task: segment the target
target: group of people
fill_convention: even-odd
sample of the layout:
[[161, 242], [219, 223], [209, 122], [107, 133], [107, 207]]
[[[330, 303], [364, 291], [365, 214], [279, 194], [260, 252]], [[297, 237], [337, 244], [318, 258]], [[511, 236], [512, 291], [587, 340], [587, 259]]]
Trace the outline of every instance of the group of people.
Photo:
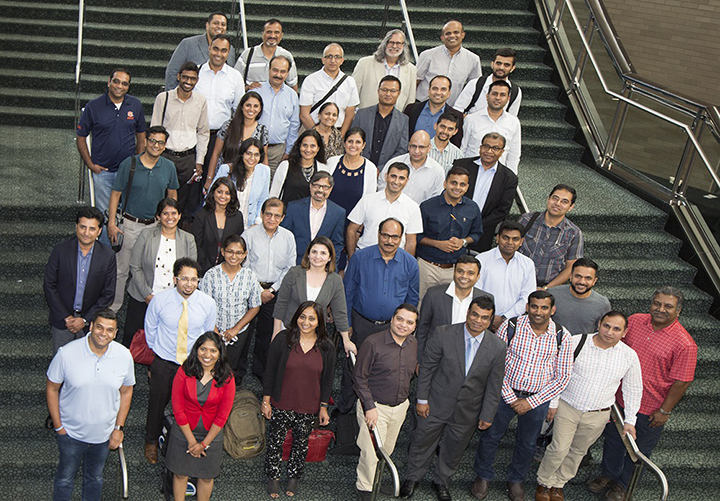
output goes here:
[[[373, 55], [360, 59], [352, 76], [342, 73], [343, 47], [333, 42], [324, 49], [321, 69], [305, 78], [299, 91], [293, 56], [280, 46], [282, 23], [274, 18], [264, 24], [262, 43], [235, 57], [224, 13], [212, 13], [204, 34], [183, 39], [167, 65], [166, 90], [157, 96], [149, 129], [138, 100], [128, 95], [130, 72], [113, 69], [106, 94], [86, 105], [78, 129], [78, 151], [93, 174], [95, 206], [78, 211], [74, 237], [54, 246], [45, 271], [44, 290], [49, 306], [54, 358], [46, 377], [48, 405], [60, 452], [54, 499], [69, 499], [73, 480], [82, 460], [87, 499], [98, 499], [107, 449], [120, 445], [135, 381], [130, 345], [144, 341], [153, 353], [143, 456], [156, 465], [165, 408], [171, 401], [175, 420], [165, 463], [174, 476], [174, 499], [183, 499], [188, 477], [198, 477], [198, 499], [209, 499], [220, 468], [223, 427], [231, 411], [235, 393], [249, 370], [263, 383], [261, 412], [269, 421], [265, 469], [270, 497], [280, 496], [282, 445], [289, 428], [293, 437], [285, 493], [297, 493], [312, 427], [328, 424], [331, 394], [339, 414], [358, 416], [360, 454], [355, 485], [359, 499], [370, 499], [377, 460], [369, 430], [376, 428], [391, 454], [410, 405], [410, 380], [418, 377], [414, 425], [400, 497], [410, 498], [437, 454], [432, 486], [439, 500], [450, 500], [450, 481], [476, 428], [481, 430], [470, 491], [478, 500], [486, 497], [495, 477], [494, 454], [511, 420], [518, 415], [517, 440], [507, 475], [508, 496], [524, 500], [524, 484], [543, 422], [555, 420], [555, 435], [538, 472], [536, 501], [559, 501], [586, 451], [601, 435], [616, 395], [625, 412], [624, 429], [649, 456], [666, 421], [693, 379], [697, 347], [677, 318], [684, 302], [680, 290], [660, 286], [651, 299], [650, 314], [627, 315], [611, 309], [609, 300], [596, 291], [599, 265], [584, 256], [583, 231], [566, 217], [576, 204], [577, 191], [564, 183], [552, 188], [543, 211], [523, 214], [517, 222], [507, 219], [518, 183], [521, 89], [508, 81], [518, 57], [512, 49], [499, 49], [491, 62], [492, 74], [482, 77], [479, 57], [461, 46], [466, 33], [457, 20], [442, 27], [441, 46], [423, 52], [414, 67], [401, 30], [390, 30]], [[630, 474], [620, 436], [608, 425], [601, 477], [588, 486], [615, 501], [623, 501]], [[112, 342], [118, 331], [116, 314], [125, 300], [129, 294], [122, 345]], [[342, 384], [332, 392], [337, 351], [343, 365]], [[91, 423], [85, 411], [91, 400], [94, 412]], [[346, 356], [357, 354], [354, 368]], [[92, 134], [92, 154], [85, 139]]]

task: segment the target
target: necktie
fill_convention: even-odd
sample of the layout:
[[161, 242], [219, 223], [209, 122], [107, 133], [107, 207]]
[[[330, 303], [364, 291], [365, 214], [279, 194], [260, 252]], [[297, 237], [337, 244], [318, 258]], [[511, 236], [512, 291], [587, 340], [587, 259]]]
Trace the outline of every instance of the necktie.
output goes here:
[[477, 342], [474, 337], [470, 337], [467, 342], [465, 353], [465, 375], [467, 376], [475, 356], [476, 352]]
[[178, 333], [176, 353], [176, 360], [178, 364], [182, 364], [187, 357], [187, 347], [188, 325], [188, 304], [187, 300], [183, 300], [183, 309], [179, 320], [178, 329]]

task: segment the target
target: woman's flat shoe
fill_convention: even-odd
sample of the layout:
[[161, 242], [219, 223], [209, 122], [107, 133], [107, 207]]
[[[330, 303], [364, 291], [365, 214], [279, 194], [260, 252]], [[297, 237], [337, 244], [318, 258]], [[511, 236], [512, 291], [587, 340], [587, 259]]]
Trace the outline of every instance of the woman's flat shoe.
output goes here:
[[269, 479], [268, 481], [267, 490], [268, 494], [273, 498], [278, 498], [280, 493], [280, 483], [278, 479]]
[[290, 496], [294, 496], [297, 493], [299, 484], [299, 479], [297, 478], [289, 478], [287, 483], [286, 490], [286, 495]]

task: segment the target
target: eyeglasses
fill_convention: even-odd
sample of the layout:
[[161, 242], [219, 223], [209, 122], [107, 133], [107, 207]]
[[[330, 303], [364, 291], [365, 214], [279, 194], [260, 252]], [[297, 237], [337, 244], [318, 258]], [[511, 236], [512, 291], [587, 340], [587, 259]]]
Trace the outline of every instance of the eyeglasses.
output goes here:
[[495, 146], [491, 146], [484, 144], [480, 145], [481, 150], [490, 151], [494, 152], [495, 153], [502, 151], [503, 151], [504, 147]]
[[223, 250], [224, 254], [230, 256], [241, 256], [247, 253], [245, 251], [241, 251]]
[[335, 54], [335, 55], [330, 54], [328, 55], [324, 55], [323, 58], [326, 59], [330, 60], [334, 59], [336, 60], [340, 60], [344, 58], [344, 56], [339, 54]]
[[410, 144], [408, 149], [411, 150], [423, 150], [429, 148], [430, 145], [418, 145]]
[[269, 219], [281, 219], [283, 216], [283, 214], [278, 214], [265, 212], [264, 214], [263, 212], [263, 217], [267, 217]]
[[200, 281], [198, 277], [177, 277], [177, 281], [184, 283], [189, 283], [196, 284]]
[[184, 81], [193, 82], [197, 82], [198, 80], [198, 78], [194, 76], [184, 75], [180, 75], [180, 80]]
[[380, 237], [384, 239], [393, 241], [397, 241], [401, 240], [402, 236], [403, 235], [394, 235], [386, 233], [379, 233]]
[[261, 154], [258, 152], [251, 152], [247, 151], [243, 154], [246, 156], [253, 158], [260, 158]]
[[114, 78], [110, 81], [114, 84], [117, 85], [119, 84], [124, 87], [129, 87], [129, 82], [125, 81], [123, 81], [117, 78]]
[[401, 91], [398, 89], [380, 88], [379, 87], [379, 92], [384, 93], [388, 93], [395, 94]]
[[164, 146], [166, 143], [166, 141], [154, 139], [155, 138], [150, 138], [146, 140], [148, 141], [147, 142], [154, 145]]
[[388, 41], [387, 44], [389, 46], [402, 46], [406, 43], [401, 41], [400, 42], [394, 41], [393, 41]]
[[326, 185], [315, 183], [311, 183], [311, 185], [313, 188], [322, 190], [326, 191], [331, 189], [332, 188], [330, 185]]

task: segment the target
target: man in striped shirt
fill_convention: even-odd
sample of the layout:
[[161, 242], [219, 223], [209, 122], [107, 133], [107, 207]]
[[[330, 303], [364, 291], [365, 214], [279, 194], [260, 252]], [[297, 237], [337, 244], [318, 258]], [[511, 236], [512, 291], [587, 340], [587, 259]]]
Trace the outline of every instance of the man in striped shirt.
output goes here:
[[525, 315], [505, 321], [498, 330], [497, 335], [508, 343], [502, 398], [492, 426], [481, 435], [476, 454], [474, 468], [477, 477], [470, 491], [478, 500], [487, 497], [489, 486], [495, 475], [493, 464], [498, 446], [511, 420], [518, 414], [517, 437], [514, 453], [507, 471], [507, 485], [509, 498], [514, 501], [522, 501], [524, 497], [523, 482], [533, 459], [536, 441], [548, 412], [550, 401], [558, 396], [567, 386], [572, 368], [572, 343], [570, 334], [550, 320], [555, 311], [553, 295], [546, 291], [538, 289], [529, 295]]

